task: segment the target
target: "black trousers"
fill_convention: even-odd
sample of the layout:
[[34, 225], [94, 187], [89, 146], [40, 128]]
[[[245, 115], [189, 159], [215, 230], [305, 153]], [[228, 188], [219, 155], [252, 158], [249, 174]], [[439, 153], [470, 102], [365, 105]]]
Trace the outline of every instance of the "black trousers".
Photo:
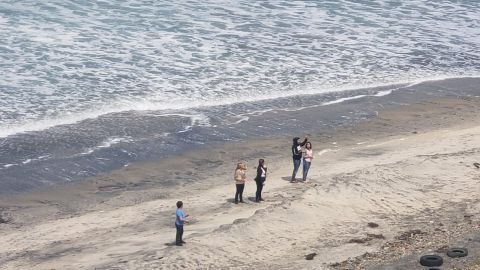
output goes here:
[[261, 194], [263, 187], [263, 181], [256, 181], [257, 190], [256, 191], [256, 197], [255, 201], [258, 202], [262, 199]]
[[182, 244], [182, 238], [184, 230], [183, 229], [183, 225], [181, 225], [175, 224], [176, 228], [176, 244]]
[[245, 185], [246, 184], [236, 184], [235, 202], [236, 203], [238, 203], [238, 201], [243, 202], [243, 193]]

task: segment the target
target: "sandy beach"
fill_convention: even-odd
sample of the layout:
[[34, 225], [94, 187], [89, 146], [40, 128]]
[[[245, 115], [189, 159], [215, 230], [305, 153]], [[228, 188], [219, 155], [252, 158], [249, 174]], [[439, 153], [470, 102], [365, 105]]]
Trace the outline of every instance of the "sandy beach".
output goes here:
[[[267, 270], [440, 270], [420, 265], [423, 254], [443, 257], [441, 270], [480, 270], [480, 1], [354, 1], [348, 0], [326, 1], [144, 1], [44, 1], [0, 1], [0, 247], [0, 270], [194, 270], [198, 269]], [[307, 181], [303, 181], [302, 163], [297, 174], [298, 183], [290, 178], [300, 158], [313, 159]], [[295, 153], [296, 139], [308, 137], [314, 152], [306, 145], [302, 153]], [[467, 248], [469, 254], [460, 258], [448, 258], [452, 248]], [[178, 227], [179, 201], [188, 216], [185, 227]], [[256, 180], [267, 178], [260, 201]], [[235, 192], [244, 188], [243, 201], [236, 204]], [[246, 178], [246, 186], [235, 186]], [[246, 172], [234, 169], [247, 166]]]
[[[357, 125], [340, 127], [309, 136], [313, 143], [315, 156], [307, 183], [288, 183], [292, 167], [290, 153], [291, 136], [224, 144], [213, 150], [198, 150], [158, 162], [139, 163], [81, 182], [52, 189], [0, 198], [0, 269], [273, 269], [422, 269], [417, 260], [423, 254], [441, 254], [445, 260], [443, 269], [480, 269], [480, 170], [472, 164], [480, 161], [480, 97], [449, 97], [390, 107], [378, 112], [378, 116]], [[237, 160], [247, 160], [249, 165], [246, 188], [247, 204], [232, 204], [234, 192], [233, 169]], [[183, 200], [185, 212], [191, 215], [191, 223], [185, 226], [185, 246], [173, 246], [175, 231], [173, 224], [176, 200]], [[255, 188], [253, 180], [257, 158], [266, 159], [269, 173], [264, 190], [265, 203], [253, 203]], [[461, 259], [450, 259], [445, 254], [445, 249], [452, 246], [469, 247], [470, 255]], [[315, 253], [313, 260], [306, 260], [305, 255]]]

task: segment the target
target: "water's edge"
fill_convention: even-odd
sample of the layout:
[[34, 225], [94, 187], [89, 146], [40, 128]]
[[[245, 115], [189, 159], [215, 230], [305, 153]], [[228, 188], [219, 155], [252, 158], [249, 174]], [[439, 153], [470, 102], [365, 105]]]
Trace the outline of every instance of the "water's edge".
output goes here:
[[430, 81], [407, 85], [396, 85], [316, 95], [304, 95], [279, 99], [200, 108], [183, 111], [131, 111], [104, 115], [98, 118], [85, 120], [75, 124], [57, 126], [43, 131], [20, 134], [0, 139], [0, 187], [0, 194], [13, 194], [81, 180], [138, 162], [157, 160], [177, 155], [196, 149], [207, 149], [223, 143], [244, 141], [253, 138], [265, 138], [309, 134], [346, 125], [351, 125], [374, 117], [377, 111], [389, 106], [399, 106], [437, 97], [456, 96], [471, 96], [480, 95], [480, 78], [457, 78], [435, 81]]

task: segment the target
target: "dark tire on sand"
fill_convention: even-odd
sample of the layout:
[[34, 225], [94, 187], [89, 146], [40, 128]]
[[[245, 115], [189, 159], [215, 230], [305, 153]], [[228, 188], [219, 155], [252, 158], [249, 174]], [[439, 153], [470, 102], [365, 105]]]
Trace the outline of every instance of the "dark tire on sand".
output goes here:
[[441, 266], [443, 263], [443, 258], [437, 255], [425, 255], [420, 258], [420, 264], [423, 266], [431, 267], [434, 266]]
[[448, 256], [452, 258], [464, 257], [468, 255], [468, 250], [465, 248], [450, 248], [447, 252], [447, 256]]

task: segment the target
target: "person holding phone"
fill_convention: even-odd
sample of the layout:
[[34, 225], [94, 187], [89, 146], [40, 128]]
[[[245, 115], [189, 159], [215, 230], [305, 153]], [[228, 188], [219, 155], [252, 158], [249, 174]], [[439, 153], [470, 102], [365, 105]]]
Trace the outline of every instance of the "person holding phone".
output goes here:
[[243, 193], [245, 185], [246, 179], [246, 175], [247, 165], [242, 162], [238, 162], [235, 170], [234, 177], [235, 182], [236, 186], [236, 191], [234, 200], [235, 204], [239, 204], [237, 202], [244, 203], [243, 198]]
[[256, 198], [255, 200], [258, 204], [258, 202], [263, 201], [263, 199], [261, 195], [264, 184], [265, 184], [267, 171], [267, 167], [266, 167], [264, 159], [259, 159], [259, 161], [257, 169], [257, 174], [255, 180], [257, 188], [256, 193]]
[[292, 151], [293, 164], [294, 166], [293, 171], [291, 179], [291, 183], [295, 183], [296, 181], [296, 175], [301, 164], [302, 154], [302, 147], [307, 143], [308, 139], [309, 138], [305, 137], [304, 141], [300, 143], [299, 141], [300, 137], [295, 137], [293, 138]]

